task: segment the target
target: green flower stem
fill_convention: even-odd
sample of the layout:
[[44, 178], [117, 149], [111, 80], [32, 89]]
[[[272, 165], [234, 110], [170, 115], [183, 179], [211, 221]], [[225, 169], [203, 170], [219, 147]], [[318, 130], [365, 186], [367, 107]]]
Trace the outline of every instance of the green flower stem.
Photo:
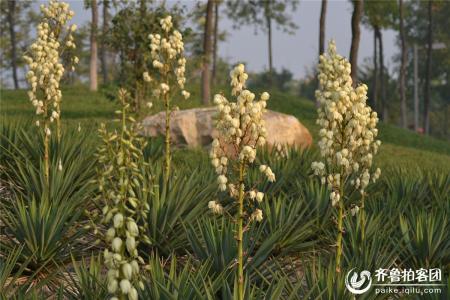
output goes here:
[[[125, 210], [124, 210], [126, 198], [126, 187], [124, 183], [125, 181], [126, 176], [126, 172], [124, 168], [120, 171], [120, 176], [122, 184], [120, 190], [121, 199], [121, 203], [119, 205], [119, 210], [121, 214], [125, 217]], [[126, 104], [124, 104], [122, 110], [122, 125], [120, 145], [120, 155], [124, 156], [123, 157], [123, 160], [125, 160], [125, 147], [124, 143], [126, 126]], [[124, 294], [120, 292], [119, 293], [119, 300], [126, 300], [126, 298]], [[124, 247], [122, 247], [120, 255], [124, 258], [125, 251]], [[122, 234], [118, 233], [117, 235], [121, 237], [122, 237]], [[126, 165], [126, 162], [123, 163]], [[121, 269], [120, 272], [122, 272]]]
[[49, 189], [49, 172], [50, 166], [49, 162], [50, 158], [49, 149], [50, 138], [45, 131], [45, 127], [46, 129], [48, 125], [48, 122], [45, 118], [44, 125], [44, 172], [45, 182], [48, 189]]
[[171, 136], [170, 138], [170, 100], [168, 92], [167, 91], [164, 95], [165, 111], [165, 158], [164, 167], [165, 171], [164, 176], [164, 180], [166, 184], [168, 183], [170, 176], [171, 154], [170, 143]]
[[337, 248], [336, 253], [336, 273], [340, 273], [342, 250], [343, 228], [343, 224], [344, 206], [343, 184], [344, 184], [341, 180], [340, 191], [339, 209], [338, 218], [338, 233], [336, 245]]
[[237, 238], [238, 254], [238, 269], [237, 273], [238, 287], [238, 300], [244, 300], [244, 283], [243, 260], [243, 224], [244, 192], [244, 162], [241, 160], [239, 168], [239, 205], [237, 218], [238, 224], [238, 234]]
[[56, 125], [57, 125], [56, 129], [58, 145], [60, 144], [62, 132], [61, 129], [61, 112], [60, 108], [61, 102], [60, 104], [59, 102], [57, 111], [58, 115], [58, 118], [56, 120]]
[[366, 240], [365, 239], [365, 225], [366, 227], [365, 212], [364, 202], [365, 200], [365, 193], [362, 194], [362, 195], [360, 211], [361, 225], [360, 223], [361, 229], [361, 233], [362, 241]]

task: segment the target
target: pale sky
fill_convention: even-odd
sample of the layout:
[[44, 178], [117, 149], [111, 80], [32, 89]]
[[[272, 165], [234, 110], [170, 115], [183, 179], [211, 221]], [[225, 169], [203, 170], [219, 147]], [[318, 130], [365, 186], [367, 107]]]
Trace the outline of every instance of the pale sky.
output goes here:
[[[312, 69], [317, 60], [319, 21], [321, 0], [300, 0], [299, 6], [293, 14], [293, 20], [299, 27], [292, 36], [274, 28], [273, 37], [273, 59], [275, 68], [279, 69], [283, 67], [291, 71], [295, 78], [304, 78], [308, 69]], [[249, 71], [261, 71], [267, 68], [268, 63], [267, 52], [267, 36], [261, 32], [255, 35], [254, 26], [246, 26], [239, 29], [233, 29], [231, 20], [228, 20], [224, 14], [220, 19], [219, 27], [228, 32], [227, 40], [219, 44], [219, 56], [227, 58], [230, 63], [245, 62]], [[348, 56], [351, 38], [351, 28], [350, 23], [352, 6], [349, 0], [329, 0], [326, 19], [326, 41], [335, 38], [338, 50], [343, 56]], [[358, 60], [360, 64], [366, 59], [371, 59], [373, 52], [373, 32], [361, 25], [361, 39]], [[386, 61], [387, 66], [392, 70], [392, 56], [399, 51], [395, 44], [396, 31], [388, 30], [383, 32]], [[90, 20], [91, 16], [90, 11], [84, 9], [83, 0], [66, 0], [75, 12], [73, 22], [80, 25]], [[182, 3], [191, 6], [195, 4], [195, 0], [181, 0]], [[165, 1], [169, 4], [176, 1]]]

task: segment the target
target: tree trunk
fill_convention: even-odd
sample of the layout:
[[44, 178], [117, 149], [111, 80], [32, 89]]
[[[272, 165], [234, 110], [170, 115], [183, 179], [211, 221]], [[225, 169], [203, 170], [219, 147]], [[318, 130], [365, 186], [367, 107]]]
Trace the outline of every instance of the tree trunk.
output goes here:
[[375, 31], [377, 32], [379, 52], [379, 65], [380, 63], [379, 72], [380, 79], [379, 82], [380, 86], [381, 112], [381, 118], [384, 122], [388, 120], [388, 108], [386, 96], [386, 84], [384, 76], [385, 67], [384, 66], [384, 51], [382, 33], [380, 29], [379, 28]]
[[269, 13], [266, 13], [267, 30], [268, 34], [268, 54], [269, 70], [270, 78], [272, 75], [273, 69], [273, 65], [272, 46], [272, 21], [271, 17]]
[[140, 12], [141, 16], [145, 16], [147, 9], [146, 1], [149, 1], [147, 0], [140, 0]]
[[100, 48], [100, 59], [102, 76], [102, 80], [103, 84], [107, 84], [108, 83], [108, 79], [107, 52], [107, 45], [106, 38], [109, 27], [109, 0], [103, 0], [103, 15], [102, 34], [102, 38]]
[[429, 118], [429, 111], [431, 92], [430, 79], [431, 81], [431, 71], [432, 49], [432, 38], [433, 40], [432, 33], [432, 1], [430, 0], [428, 2], [428, 17], [427, 48], [426, 71], [424, 99], [423, 125], [425, 134], [429, 134], [430, 129]]
[[[325, 22], [326, 20], [326, 16], [327, 4], [328, 0], [322, 0], [320, 17], [319, 24], [319, 52], [318, 50], [319, 58], [325, 51], [325, 32], [326, 26]], [[315, 103], [316, 108], [317, 108], [321, 105], [320, 104], [318, 100], [316, 98]], [[316, 85], [317, 89], [319, 85], [319, 82], [317, 79]], [[317, 73], [316, 76], [317, 78]]]
[[360, 21], [362, 16], [363, 10], [363, 0], [353, 0], [354, 8], [351, 21], [352, 35], [350, 54], [351, 71], [351, 75], [354, 86], [357, 80], [357, 72], [358, 68], [357, 65], [358, 53], [360, 38]]
[[210, 62], [212, 51], [212, 44], [213, 22], [213, 12], [214, 4], [213, 0], [208, 0], [207, 4], [206, 15], [206, 19], [204, 32], [203, 55], [202, 85], [202, 98], [203, 104], [209, 104], [210, 100], [210, 81], [211, 77], [210, 70]]
[[404, 27], [404, 15], [403, 0], [399, 0], [399, 20], [400, 22], [399, 27], [401, 43], [401, 63], [400, 70], [399, 87], [401, 106], [401, 123], [403, 128], [408, 128], [407, 113], [406, 93], [405, 88], [405, 84], [407, 56], [406, 49], [407, 46], [406, 43]]
[[417, 133], [419, 126], [419, 106], [418, 85], [418, 48], [417, 44], [414, 44], [414, 128]]
[[373, 31], [374, 31], [373, 41], [374, 45], [373, 52], [373, 77], [372, 98], [372, 109], [376, 111], [378, 111], [378, 78], [378, 65], [377, 44], [377, 28], [379, 27], [374, 27]]
[[326, 16], [327, 4], [327, 0], [322, 0], [320, 17], [319, 32], [319, 56], [324, 53], [325, 49], [325, 24]]
[[8, 3], [8, 13], [7, 17], [9, 25], [10, 38], [11, 48], [11, 65], [13, 78], [14, 88], [17, 89], [19, 88], [19, 84], [17, 74], [17, 54], [16, 46], [17, 48], [16, 41], [16, 33], [14, 28], [15, 26], [16, 0], [9, 0]]
[[212, 81], [214, 85], [216, 81], [217, 57], [218, 52], [218, 48], [219, 20], [219, 11], [220, 1], [215, 1], [214, 8], [215, 9], [214, 16], [214, 30], [213, 51], [213, 56], [212, 77]]
[[91, 25], [90, 48], [90, 91], [97, 91], [98, 87], [97, 80], [97, 38], [98, 16], [98, 11], [97, 0], [92, 0], [91, 3], [92, 18]]

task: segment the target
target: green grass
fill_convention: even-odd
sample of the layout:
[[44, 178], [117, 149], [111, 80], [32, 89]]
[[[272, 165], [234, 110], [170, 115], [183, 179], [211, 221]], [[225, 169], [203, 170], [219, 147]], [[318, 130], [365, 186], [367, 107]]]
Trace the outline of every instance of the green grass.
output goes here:
[[[379, 130], [382, 143], [379, 154], [376, 159], [376, 163], [383, 167], [398, 165], [398, 166], [433, 170], [439, 170], [443, 172], [450, 172], [450, 142], [418, 134], [392, 125], [380, 123]], [[106, 122], [114, 119], [114, 112], [117, 106], [114, 100], [107, 96], [105, 91], [94, 93], [82, 87], [68, 87], [63, 90], [62, 118], [67, 124], [72, 125], [82, 124], [82, 126], [95, 127], [101, 122]], [[318, 126], [315, 124], [316, 110], [313, 102], [307, 99], [284, 93], [272, 91], [269, 103], [269, 108], [278, 111], [296, 116], [310, 131], [314, 139], [317, 139]], [[2, 90], [0, 96], [0, 115], [3, 120], [11, 121], [36, 119], [33, 108], [29, 102], [25, 90], [14, 91], [10, 90]], [[199, 94], [194, 88], [190, 100], [175, 99], [173, 104], [183, 109], [200, 106]], [[154, 103], [153, 112], [162, 110], [162, 103]]]

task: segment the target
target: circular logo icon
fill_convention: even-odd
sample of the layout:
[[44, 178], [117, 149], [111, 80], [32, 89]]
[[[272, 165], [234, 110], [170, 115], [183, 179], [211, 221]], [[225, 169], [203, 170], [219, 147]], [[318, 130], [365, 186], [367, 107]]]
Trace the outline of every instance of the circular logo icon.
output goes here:
[[372, 282], [371, 273], [366, 270], [362, 271], [359, 275], [356, 271], [352, 271], [356, 268], [352, 268], [347, 274], [345, 278], [345, 284], [348, 290], [353, 294], [362, 294], [366, 292], [370, 289]]

